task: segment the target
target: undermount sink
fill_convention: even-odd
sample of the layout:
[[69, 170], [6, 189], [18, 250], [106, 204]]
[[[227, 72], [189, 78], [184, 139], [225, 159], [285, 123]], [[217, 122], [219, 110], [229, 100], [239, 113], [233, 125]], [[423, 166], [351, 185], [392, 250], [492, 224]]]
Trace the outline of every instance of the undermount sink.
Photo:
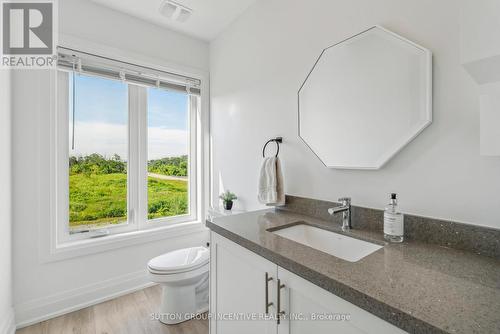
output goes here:
[[356, 262], [383, 247], [379, 245], [350, 237], [305, 224], [299, 224], [273, 231], [271, 232], [282, 237], [310, 247], [350, 262]]

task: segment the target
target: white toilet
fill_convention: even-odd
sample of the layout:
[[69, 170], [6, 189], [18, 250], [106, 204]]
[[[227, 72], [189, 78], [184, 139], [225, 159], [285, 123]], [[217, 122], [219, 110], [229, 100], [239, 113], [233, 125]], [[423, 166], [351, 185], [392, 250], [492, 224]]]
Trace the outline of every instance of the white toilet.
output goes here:
[[190, 319], [192, 315], [202, 313], [208, 311], [208, 306], [209, 286], [208, 282], [209, 268], [209, 249], [202, 247], [193, 247], [173, 251], [154, 258], [148, 262], [149, 277], [152, 281], [161, 284], [163, 290], [161, 304], [158, 317], [161, 322], [167, 324], [176, 324]]

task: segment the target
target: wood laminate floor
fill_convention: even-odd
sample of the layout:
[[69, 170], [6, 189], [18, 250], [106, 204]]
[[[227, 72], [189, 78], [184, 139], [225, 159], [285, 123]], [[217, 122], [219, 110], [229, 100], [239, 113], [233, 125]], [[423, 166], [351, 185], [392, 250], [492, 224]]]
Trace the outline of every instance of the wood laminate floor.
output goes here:
[[158, 334], [208, 334], [208, 320], [192, 320], [176, 325], [164, 325], [157, 320], [153, 320], [151, 315], [158, 312], [161, 294], [161, 287], [157, 285], [152, 287], [142, 290], [99, 304], [30, 326], [17, 330], [15, 334]]

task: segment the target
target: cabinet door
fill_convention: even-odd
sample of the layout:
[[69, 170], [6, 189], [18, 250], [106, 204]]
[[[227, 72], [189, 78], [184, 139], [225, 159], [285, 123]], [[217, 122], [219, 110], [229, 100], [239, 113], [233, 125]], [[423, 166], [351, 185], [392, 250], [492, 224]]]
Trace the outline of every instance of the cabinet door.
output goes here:
[[[211, 316], [220, 318], [212, 318], [210, 322], [211, 334], [277, 334], [276, 320], [271, 317], [275, 314], [275, 305], [268, 307], [269, 318], [266, 317], [266, 287], [267, 289], [268, 302], [274, 302], [276, 290], [277, 265], [234, 243], [211, 231], [211, 268], [210, 275]], [[268, 278], [273, 280], [266, 282], [266, 272]], [[236, 315], [240, 319], [233, 319]], [[244, 317], [257, 317], [252, 319]]]
[[278, 274], [281, 284], [286, 285], [280, 291], [281, 300], [280, 310], [285, 312], [278, 329], [278, 334], [304, 334], [308, 333], [323, 334], [330, 334], [334, 333], [351, 334], [367, 333], [372, 334], [400, 334], [406, 332], [323, 289], [296, 275], [284, 269], [279, 267]]

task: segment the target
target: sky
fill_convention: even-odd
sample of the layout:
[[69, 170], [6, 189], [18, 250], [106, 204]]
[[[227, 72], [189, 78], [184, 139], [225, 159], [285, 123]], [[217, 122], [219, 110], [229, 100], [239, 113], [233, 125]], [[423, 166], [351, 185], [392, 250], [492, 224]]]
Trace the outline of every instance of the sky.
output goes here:
[[[70, 139], [70, 155], [80, 156], [95, 153], [110, 157], [117, 153], [123, 160], [127, 160], [127, 143], [128, 103], [127, 84], [119, 81], [84, 75], [75, 75], [75, 137], [74, 146], [72, 150], [72, 84], [70, 75]], [[188, 154], [188, 94], [168, 91], [151, 87], [148, 91], [148, 160]]]

